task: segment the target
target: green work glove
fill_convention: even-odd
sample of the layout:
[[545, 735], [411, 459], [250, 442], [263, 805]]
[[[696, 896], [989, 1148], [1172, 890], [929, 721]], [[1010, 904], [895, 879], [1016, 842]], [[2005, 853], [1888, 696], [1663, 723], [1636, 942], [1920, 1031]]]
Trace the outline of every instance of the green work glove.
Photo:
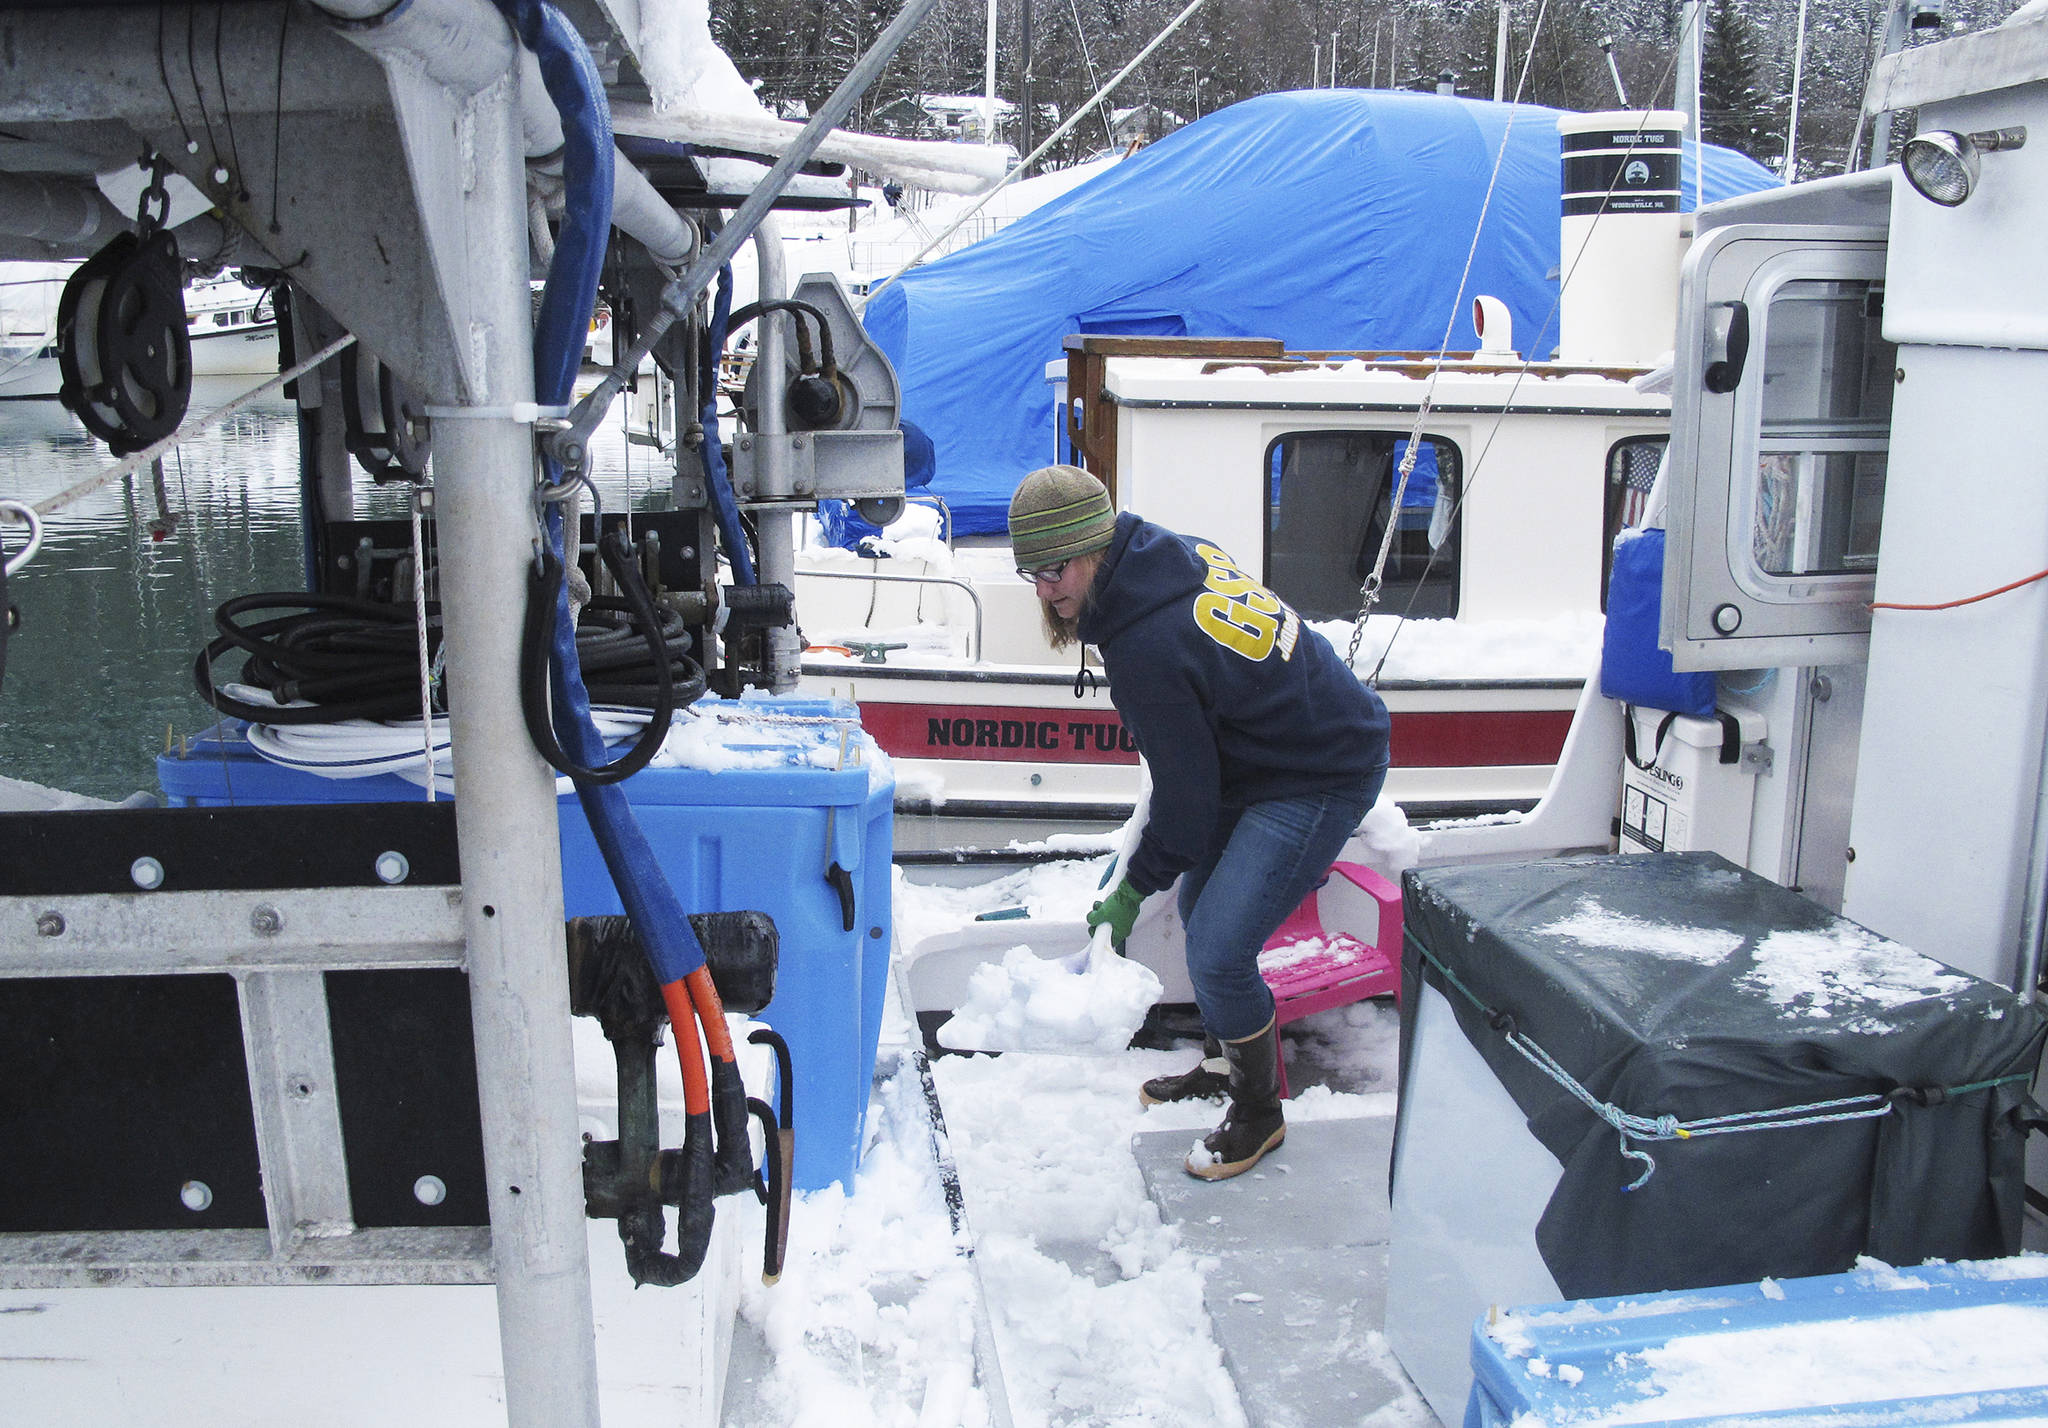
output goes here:
[[1094, 905], [1087, 915], [1086, 922], [1091, 932], [1106, 923], [1111, 929], [1113, 941], [1119, 952], [1130, 933], [1145, 895], [1125, 877], [1108, 896]]

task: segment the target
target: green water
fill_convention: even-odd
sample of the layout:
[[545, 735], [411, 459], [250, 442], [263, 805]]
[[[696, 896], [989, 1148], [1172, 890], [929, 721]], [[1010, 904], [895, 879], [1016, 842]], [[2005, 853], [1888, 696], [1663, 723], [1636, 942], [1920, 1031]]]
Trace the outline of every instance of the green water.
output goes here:
[[[160, 501], [148, 470], [97, 490], [47, 521], [43, 546], [31, 563], [6, 581], [7, 602], [19, 608], [22, 625], [8, 641], [0, 694], [0, 774], [109, 799], [157, 790], [155, 759], [171, 736], [203, 730], [218, 717], [195, 693], [192, 669], [198, 650], [214, 635], [213, 610], [236, 594], [305, 589], [296, 411], [281, 396], [253, 405], [164, 460], [164, 507], [176, 517], [164, 538], [154, 536]], [[0, 401], [0, 496], [34, 503], [114, 465], [109, 452], [53, 401]], [[646, 448], [631, 448], [613, 430], [600, 433], [594, 449], [607, 508], [666, 506], [667, 485]], [[358, 518], [404, 517], [405, 495], [360, 479], [355, 493]], [[198, 380], [190, 406], [194, 415], [212, 411], [260, 379], [229, 377]], [[23, 529], [0, 527], [10, 555], [22, 549]]]

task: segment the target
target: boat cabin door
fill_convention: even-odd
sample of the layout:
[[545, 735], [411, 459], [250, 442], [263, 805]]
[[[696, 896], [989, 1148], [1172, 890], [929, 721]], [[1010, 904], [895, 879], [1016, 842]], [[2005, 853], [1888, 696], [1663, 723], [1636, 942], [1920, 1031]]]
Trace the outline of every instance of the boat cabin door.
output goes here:
[[1882, 335], [1886, 243], [1883, 231], [1840, 227], [1736, 225], [1705, 233], [1688, 256], [1680, 305], [1669, 482], [1667, 561], [1660, 633], [1678, 668], [1722, 670], [1721, 703], [1753, 706], [1766, 716], [1774, 759], [1757, 782], [1750, 866], [1837, 909], [1843, 905], [1870, 625], [1890, 430], [1895, 351]]
[[1837, 664], [1865, 659], [1874, 589], [1895, 364], [1892, 346], [1881, 335], [1886, 247], [1883, 233], [1853, 229], [1738, 225], [1705, 234], [1687, 259], [1674, 380], [1670, 537], [1661, 633], [1679, 668], [1724, 670]]

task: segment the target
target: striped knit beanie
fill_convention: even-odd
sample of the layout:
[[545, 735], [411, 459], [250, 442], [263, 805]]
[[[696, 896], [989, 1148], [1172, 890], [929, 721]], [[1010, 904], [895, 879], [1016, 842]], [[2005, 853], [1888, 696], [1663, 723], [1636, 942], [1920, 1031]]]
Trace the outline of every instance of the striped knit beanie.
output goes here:
[[1022, 568], [1039, 568], [1107, 547], [1114, 533], [1115, 518], [1106, 489], [1093, 475], [1072, 465], [1055, 465], [1032, 472], [1021, 481], [1010, 504], [1008, 522], [1016, 564]]

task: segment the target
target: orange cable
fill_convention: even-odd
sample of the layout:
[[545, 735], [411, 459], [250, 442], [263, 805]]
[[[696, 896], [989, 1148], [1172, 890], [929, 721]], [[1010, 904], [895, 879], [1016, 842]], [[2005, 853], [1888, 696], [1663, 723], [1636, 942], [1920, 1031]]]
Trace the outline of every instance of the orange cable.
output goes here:
[[2048, 568], [2033, 574], [1979, 594], [1950, 601], [1920, 604], [1897, 602], [1872, 602], [1868, 608], [1874, 610], [1885, 609], [1907, 611], [1933, 611], [1951, 609], [1982, 601], [2048, 577]]
[[670, 1017], [676, 1052], [684, 1081], [686, 1113], [692, 1115], [708, 1113], [710, 1103], [707, 1073], [702, 1060], [695, 1013], [685, 981], [679, 980], [663, 984], [661, 990]]

